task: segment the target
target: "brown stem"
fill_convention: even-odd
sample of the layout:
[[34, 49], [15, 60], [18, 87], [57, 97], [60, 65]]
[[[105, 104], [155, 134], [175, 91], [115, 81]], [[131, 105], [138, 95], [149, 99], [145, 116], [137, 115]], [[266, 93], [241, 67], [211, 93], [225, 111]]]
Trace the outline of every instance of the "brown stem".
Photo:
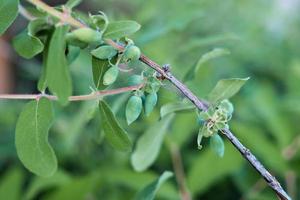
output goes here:
[[[285, 200], [292, 200], [283, 189], [275, 177], [271, 175], [261, 163], [257, 159], [233, 134], [229, 129], [225, 129], [221, 131], [231, 142], [234, 146], [242, 155], [256, 170], [266, 181], [270, 187], [274, 190], [280, 199]], [[195, 95], [182, 83], [177, 79], [169, 72], [165, 72], [160, 65], [156, 63], [144, 55], [141, 55], [140, 60], [141, 61], [159, 73], [168, 80], [181, 91], [181, 93], [185, 95], [190, 101], [196, 105], [199, 110], [207, 110], [208, 106], [204, 101], [202, 101]], [[75, 27], [84, 27], [84, 25], [75, 19], [70, 16], [66, 16], [62, 13], [47, 5], [39, 0], [26, 0], [42, 9], [50, 14]], [[119, 50], [123, 51], [124, 47], [112, 40], [108, 39], [105, 42]]]
[[[102, 97], [107, 96], [119, 94], [130, 91], [138, 90], [139, 88], [143, 87], [143, 83], [139, 85], [126, 87], [115, 89], [109, 90], [97, 91], [87, 95], [71, 96], [69, 97], [69, 101], [79, 101], [96, 100]], [[31, 95], [27, 94], [0, 94], [0, 99], [7, 99], [14, 100], [12, 99], [27, 100], [38, 99], [42, 97], [47, 98], [50, 100], [56, 100], [58, 99], [57, 96], [45, 94], [33, 94]]]
[[178, 147], [175, 143], [170, 143], [169, 147], [171, 155], [173, 167], [175, 175], [176, 180], [180, 191], [181, 199], [184, 200], [191, 200], [191, 196], [189, 191], [186, 185], [185, 174], [180, 151]]

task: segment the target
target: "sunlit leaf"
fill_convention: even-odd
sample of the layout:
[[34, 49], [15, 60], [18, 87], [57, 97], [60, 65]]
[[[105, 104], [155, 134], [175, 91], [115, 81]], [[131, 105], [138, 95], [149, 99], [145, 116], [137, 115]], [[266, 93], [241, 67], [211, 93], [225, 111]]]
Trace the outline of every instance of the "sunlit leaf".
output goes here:
[[65, 53], [66, 45], [65, 36], [69, 29], [69, 25], [62, 25], [57, 27], [52, 36], [49, 46], [48, 54], [47, 58], [46, 77], [47, 83], [49, 88], [51, 92], [57, 96], [60, 103], [64, 105], [68, 103], [68, 98], [72, 93], [72, 83], [70, 73], [67, 64]]
[[167, 132], [167, 129], [172, 120], [174, 116], [174, 114], [169, 114], [171, 115], [166, 116], [156, 123], [149, 127], [143, 135], [139, 138], [137, 142], [136, 147], [131, 157], [131, 162], [133, 166], [136, 171], [143, 171], [145, 170], [153, 164], [159, 153], [164, 138]]
[[99, 103], [99, 107], [101, 116], [101, 122], [103, 131], [104, 129], [105, 137], [112, 146], [116, 149], [122, 151], [127, 151], [131, 150], [132, 146], [131, 140], [125, 130], [121, 127], [110, 108], [105, 101], [101, 100]]
[[30, 102], [26, 105], [21, 113], [17, 122], [16, 128], [16, 132], [15, 141], [17, 152], [19, 158], [26, 168], [32, 172], [40, 176], [48, 177], [54, 174], [57, 168], [57, 160], [54, 152], [48, 141], [48, 132], [53, 120], [53, 114], [52, 105], [50, 101], [46, 98], [42, 98], [38, 101], [34, 100]]
[[166, 171], [156, 180], [148, 185], [139, 192], [136, 196], [135, 200], [153, 200], [157, 192], [163, 183], [173, 176], [173, 173], [168, 171]]
[[224, 79], [220, 80], [210, 93], [208, 96], [208, 100], [213, 103], [216, 102], [226, 99], [228, 99], [237, 93], [240, 89], [246, 82], [248, 79], [249, 81], [249, 77], [247, 78], [240, 78]]
[[17, 0], [0, 0], [0, 35], [2, 35], [13, 22], [17, 16], [18, 12], [18, 7], [19, 1]]
[[104, 33], [103, 37], [106, 38], [112, 39], [116, 39], [131, 35], [132, 34], [139, 30], [141, 26], [137, 23], [138, 22], [127, 20], [123, 20], [125, 21], [120, 21], [110, 22], [107, 27], [106, 31]]
[[91, 53], [93, 56], [99, 59], [110, 59], [116, 55], [117, 54], [117, 50], [111, 46], [107, 45], [103, 45], [105, 46], [101, 46], [96, 49], [92, 50]]

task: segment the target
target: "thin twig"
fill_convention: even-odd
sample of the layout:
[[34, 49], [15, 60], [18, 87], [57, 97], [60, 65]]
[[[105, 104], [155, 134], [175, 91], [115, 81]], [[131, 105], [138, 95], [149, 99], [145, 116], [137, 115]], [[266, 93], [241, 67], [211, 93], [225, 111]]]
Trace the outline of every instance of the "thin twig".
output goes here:
[[[270, 174], [266, 169], [256, 158], [233, 134], [229, 129], [225, 129], [221, 131], [231, 142], [239, 151], [245, 159], [249, 161], [252, 166], [257, 170], [266, 181], [270, 187], [274, 190], [280, 199], [285, 200], [292, 200], [283, 189], [275, 177]], [[208, 106], [204, 101], [202, 101], [195, 95], [181, 82], [169, 72], [165, 72], [161, 67], [161, 66], [144, 55], [141, 55], [140, 60], [141, 61], [159, 73], [168, 80], [181, 91], [181, 93], [189, 99], [192, 103], [196, 105], [198, 109], [203, 110], [207, 110]], [[79, 28], [86, 26], [71, 16], [67, 16], [44, 3], [39, 0], [26, 0], [37, 6], [50, 14], [69, 24]], [[105, 40], [106, 43], [120, 50], [124, 50], [123, 46], [113, 41], [108, 39], [109, 40]]]
[[[90, 94], [85, 95], [71, 96], [69, 97], [69, 101], [79, 101], [96, 100], [105, 96], [107, 96], [119, 94], [123, 93], [140, 89], [142, 86], [143, 88], [143, 84], [138, 85], [126, 87], [109, 90], [106, 90], [93, 92]], [[58, 97], [53, 95], [43, 94], [31, 94], [33, 95], [25, 94], [0, 94], [0, 99], [8, 99], [12, 100], [16, 99], [21, 100], [29, 100], [38, 99], [43, 97], [48, 99], [50, 100], [54, 100], [54, 101], [58, 100]]]

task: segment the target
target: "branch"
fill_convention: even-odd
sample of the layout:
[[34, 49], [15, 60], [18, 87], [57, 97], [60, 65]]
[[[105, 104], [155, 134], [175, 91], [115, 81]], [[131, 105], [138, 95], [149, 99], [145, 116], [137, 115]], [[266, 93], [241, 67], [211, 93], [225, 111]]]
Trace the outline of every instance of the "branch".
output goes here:
[[[69, 101], [79, 101], [96, 100], [102, 97], [107, 96], [124, 93], [127, 92], [137, 90], [144, 86], [144, 84], [140, 84], [140, 85], [125, 87], [116, 89], [99, 91], [93, 92], [92, 93], [87, 95], [71, 96], [69, 97]], [[39, 99], [43, 97], [54, 101], [58, 100], [57, 96], [45, 94], [31, 94], [33, 95], [25, 94], [0, 94], [0, 99], [9, 99], [11, 100], [15, 99], [22, 100], [28, 100]]]
[[[231, 142], [234, 146], [242, 155], [256, 170], [266, 181], [268, 184], [276, 193], [281, 200], [292, 200], [288, 195], [283, 189], [280, 184], [275, 177], [270, 174], [266, 169], [248, 149], [235, 137], [231, 131], [227, 129], [220, 130]], [[169, 72], [162, 69], [160, 65], [153, 61], [145, 55], [141, 55], [140, 61], [144, 63], [156, 71], [171, 82], [175, 86], [180, 90], [182, 94], [190, 100], [200, 110], [207, 110], [208, 106], [206, 102], [202, 101], [195, 95], [181, 82]], [[83, 27], [86, 26], [71, 16], [67, 16], [44, 3], [39, 0], [26, 0], [43, 10], [65, 22], [75, 27]], [[104, 42], [110, 45], [121, 51], [124, 51], [124, 46], [120, 45], [112, 40], [108, 39]]]

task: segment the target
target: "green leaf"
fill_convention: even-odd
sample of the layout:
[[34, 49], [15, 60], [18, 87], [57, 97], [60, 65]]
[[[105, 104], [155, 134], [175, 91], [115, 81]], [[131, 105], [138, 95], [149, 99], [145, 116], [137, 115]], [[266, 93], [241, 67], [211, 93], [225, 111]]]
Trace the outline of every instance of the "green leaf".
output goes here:
[[37, 87], [40, 92], [44, 92], [46, 90], [47, 86], [46, 74], [47, 72], [46, 67], [47, 69], [47, 63], [48, 55], [49, 45], [51, 38], [52, 33], [48, 33], [46, 40], [44, 49], [43, 54], [43, 60], [41, 73], [40, 78], [38, 82], [38, 86]]
[[246, 82], [248, 79], [249, 81], [249, 77], [247, 78], [239, 78], [225, 79], [218, 81], [217, 85], [214, 88], [210, 93], [208, 96], [208, 100], [213, 103], [226, 99], [228, 99], [237, 93], [240, 89]]
[[106, 88], [107, 86], [103, 84], [103, 77], [106, 71], [109, 69], [110, 65], [109, 61], [107, 60], [102, 60], [95, 57], [92, 57], [92, 62], [93, 80], [95, 85], [97, 89], [102, 90]]
[[62, 186], [71, 182], [71, 177], [70, 179], [69, 175], [62, 171], [57, 171], [53, 176], [45, 178], [46, 177], [33, 177], [35, 178], [31, 181], [29, 186], [24, 195], [24, 199], [28, 200], [33, 199], [41, 192], [51, 188], [51, 189], [57, 187]]
[[169, 103], [162, 106], [160, 110], [160, 114], [162, 118], [167, 115], [174, 112], [184, 111], [191, 110], [195, 108], [195, 106], [189, 102], [177, 102], [175, 103]]
[[54, 118], [53, 114], [52, 105], [50, 101], [46, 98], [42, 98], [37, 101], [35, 100], [28, 103], [24, 108], [18, 119], [16, 127], [16, 131], [15, 142], [18, 156], [21, 161], [27, 169], [36, 174], [44, 177], [48, 177], [54, 174], [57, 169], [57, 162], [55, 154], [53, 150], [48, 141], [48, 132]]
[[103, 85], [109, 85], [113, 84], [116, 80], [118, 76], [119, 72], [119, 68], [116, 66], [111, 66], [105, 73], [103, 77]]
[[105, 135], [105, 137], [112, 146], [116, 149], [122, 151], [130, 151], [132, 147], [132, 145], [131, 141], [126, 132], [120, 125], [116, 119], [113, 113], [110, 108], [107, 104], [106, 102], [101, 100], [99, 103], [99, 107], [101, 116], [101, 122]]
[[2, 35], [13, 22], [17, 16], [18, 14], [18, 7], [19, 1], [17, 0], [0, 0], [0, 35]]
[[135, 95], [130, 97], [127, 103], [126, 108], [125, 115], [126, 113], [126, 118], [128, 125], [129, 125], [137, 119], [141, 113], [143, 105], [142, 106], [142, 101], [141, 97]]
[[137, 22], [128, 20], [123, 20], [125, 21], [117, 21], [109, 23], [105, 32], [104, 33], [103, 37], [105, 38], [112, 39], [118, 39], [123, 37], [128, 36], [139, 30], [141, 26]]
[[204, 63], [215, 58], [226, 55], [230, 54], [230, 51], [226, 49], [218, 48], [216, 48], [211, 51], [207, 53], [206, 53], [203, 55], [201, 57], [198, 61], [195, 67], [194, 73], [195, 71], [195, 73], [198, 72], [198, 71]]
[[72, 83], [70, 73], [68, 68], [65, 54], [66, 44], [65, 40], [65, 36], [69, 29], [69, 25], [61, 25], [63, 26], [58, 26], [54, 32], [49, 45], [48, 55], [47, 59], [46, 68], [46, 78], [48, 86], [51, 92], [57, 96], [60, 103], [64, 105], [68, 103], [68, 98], [72, 93]]
[[13, 39], [13, 46], [19, 55], [25, 58], [29, 59], [33, 57], [43, 51], [44, 47], [43, 43], [40, 40], [40, 39], [34, 36], [30, 36], [27, 32], [28, 31], [24, 30]]
[[155, 106], [157, 103], [158, 97], [157, 99], [157, 94], [158, 93], [155, 92], [151, 93], [146, 96], [145, 105], [145, 115], [148, 116], [149, 116], [151, 112], [152, 112], [155, 107]]
[[202, 149], [202, 144], [201, 146], [202, 139], [204, 135], [203, 131], [206, 130], [205, 126], [204, 126], [200, 128], [198, 132], [197, 139], [197, 145], [199, 150]]
[[117, 54], [117, 50], [113, 47], [108, 45], [103, 45], [105, 46], [101, 46], [96, 49], [92, 50], [91, 53], [91, 54], [97, 58], [102, 59], [110, 59], [116, 55]]
[[23, 176], [22, 171], [17, 168], [14, 168], [4, 172], [6, 173], [1, 176], [0, 187], [0, 199], [15, 200], [20, 200], [21, 198], [21, 191], [23, 183]]
[[77, 6], [83, 1], [81, 0], [68, 0], [66, 4], [65, 5], [68, 9], [72, 9]]
[[213, 134], [210, 138], [210, 146], [213, 151], [220, 157], [223, 157], [224, 155], [225, 148], [223, 140], [218, 134]]
[[131, 162], [133, 166], [136, 171], [143, 171], [145, 170], [152, 165], [155, 160], [159, 154], [162, 143], [167, 132], [167, 129], [172, 120], [174, 116], [174, 114], [169, 114], [171, 115], [166, 116], [156, 123], [149, 127], [145, 133], [138, 139], [136, 147], [131, 157]]
[[35, 19], [29, 22], [28, 27], [28, 34], [31, 36], [36, 36], [42, 31], [47, 30], [52, 28], [51, 25], [50, 26], [47, 18], [38, 18], [36, 19]]
[[138, 200], [153, 200], [157, 192], [163, 183], [173, 176], [173, 173], [168, 171], [165, 171], [158, 179], [148, 185], [140, 191], [137, 195], [135, 199]]

